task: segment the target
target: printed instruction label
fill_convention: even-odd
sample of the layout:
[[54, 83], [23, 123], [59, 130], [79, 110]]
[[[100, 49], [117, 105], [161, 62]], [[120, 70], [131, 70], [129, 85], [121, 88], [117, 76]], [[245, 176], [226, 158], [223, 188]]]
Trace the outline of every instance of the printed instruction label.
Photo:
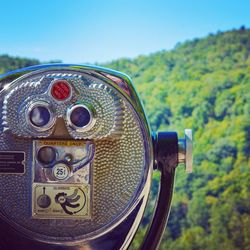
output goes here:
[[21, 151], [0, 151], [0, 174], [23, 174], [25, 171], [25, 153]]
[[60, 184], [33, 184], [33, 193], [32, 210], [33, 218], [48, 219], [75, 219], [73, 218], [82, 219], [90, 219], [90, 190], [89, 185]]

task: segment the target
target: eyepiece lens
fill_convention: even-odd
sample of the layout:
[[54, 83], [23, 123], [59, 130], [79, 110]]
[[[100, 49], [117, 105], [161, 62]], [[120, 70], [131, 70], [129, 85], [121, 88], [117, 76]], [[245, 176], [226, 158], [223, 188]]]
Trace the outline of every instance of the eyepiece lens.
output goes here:
[[74, 108], [70, 115], [70, 119], [72, 124], [77, 127], [81, 128], [84, 127], [89, 124], [91, 119], [91, 115], [88, 109], [82, 106]]
[[32, 109], [30, 113], [30, 120], [33, 125], [37, 127], [43, 127], [45, 126], [49, 123], [50, 119], [50, 113], [47, 107], [41, 106], [37, 106]]

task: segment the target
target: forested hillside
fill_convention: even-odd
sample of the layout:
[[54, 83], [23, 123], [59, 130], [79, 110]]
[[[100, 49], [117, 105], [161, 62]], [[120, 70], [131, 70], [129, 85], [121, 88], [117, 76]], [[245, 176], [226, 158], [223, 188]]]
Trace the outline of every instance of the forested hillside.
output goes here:
[[[175, 50], [158, 52], [148, 56], [141, 56], [132, 60], [123, 59], [104, 65], [131, 75], [142, 98], [153, 130], [177, 130], [181, 135], [184, 128], [192, 128], [194, 132], [195, 147], [194, 154], [194, 174], [186, 175], [183, 168], [178, 169], [174, 200], [167, 231], [160, 249], [223, 249], [227, 250], [240, 249], [250, 249], [250, 164], [249, 160], [250, 150], [250, 30], [243, 28], [227, 32], [219, 32], [215, 35], [211, 34], [203, 39], [197, 39], [176, 45]], [[154, 189], [154, 193], [158, 192]]]
[[[144, 103], [153, 130], [175, 130], [182, 136], [184, 128], [192, 128], [194, 132], [195, 147], [194, 152], [194, 174], [186, 175], [183, 167], [178, 167], [173, 205], [168, 226], [160, 249], [188, 250], [193, 249], [224, 249], [228, 250], [245, 249], [250, 249], [250, 164], [249, 160], [250, 150], [250, 30], [243, 27], [241, 29], [209, 35], [202, 39], [196, 39], [179, 44], [171, 51], [162, 51], [146, 56], [140, 56], [134, 59], [120, 59], [104, 65], [123, 72], [131, 76]], [[0, 56], [0, 72], [39, 63], [38, 61]], [[141, 228], [131, 249], [136, 249], [143, 235], [154, 205], [151, 199], [149, 210]], [[157, 181], [159, 177], [156, 173], [154, 177], [153, 195], [157, 193]]]

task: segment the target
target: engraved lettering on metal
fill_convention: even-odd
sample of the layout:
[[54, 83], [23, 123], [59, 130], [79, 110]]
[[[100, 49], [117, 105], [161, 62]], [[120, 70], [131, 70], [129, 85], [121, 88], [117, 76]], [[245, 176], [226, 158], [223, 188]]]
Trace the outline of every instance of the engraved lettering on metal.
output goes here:
[[10, 151], [0, 151], [0, 174], [24, 174], [25, 170], [25, 154], [24, 152]]

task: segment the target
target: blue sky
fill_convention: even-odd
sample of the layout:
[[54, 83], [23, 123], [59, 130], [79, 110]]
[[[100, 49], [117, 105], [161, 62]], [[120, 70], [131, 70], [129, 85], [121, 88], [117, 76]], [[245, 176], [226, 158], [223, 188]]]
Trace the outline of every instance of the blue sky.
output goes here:
[[69, 0], [34, 0], [30, 1], [12, 0], [0, 0], [0, 54], [6, 54], [39, 59], [45, 61], [60, 59], [66, 63], [86, 63], [105, 62], [124, 57], [132, 58], [142, 54], [144, 55], [164, 49], [170, 50], [176, 43], [197, 37], [203, 37], [210, 33], [237, 28], [244, 25], [250, 29], [250, 1], [246, 0], [160, 0], [147, 1], [143, 0], [115, 0], [111, 1], [105, 0], [101, 1]]

